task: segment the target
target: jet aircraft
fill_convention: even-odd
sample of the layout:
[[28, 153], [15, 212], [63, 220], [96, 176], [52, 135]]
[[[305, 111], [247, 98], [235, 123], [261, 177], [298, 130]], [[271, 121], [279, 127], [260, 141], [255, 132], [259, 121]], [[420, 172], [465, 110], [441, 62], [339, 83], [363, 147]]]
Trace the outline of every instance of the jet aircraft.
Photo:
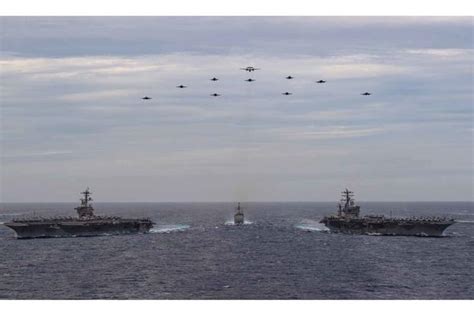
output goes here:
[[250, 72], [258, 70], [260, 70], [260, 68], [256, 68], [251, 66], [247, 66], [249, 67], [241, 68], [239, 69]]

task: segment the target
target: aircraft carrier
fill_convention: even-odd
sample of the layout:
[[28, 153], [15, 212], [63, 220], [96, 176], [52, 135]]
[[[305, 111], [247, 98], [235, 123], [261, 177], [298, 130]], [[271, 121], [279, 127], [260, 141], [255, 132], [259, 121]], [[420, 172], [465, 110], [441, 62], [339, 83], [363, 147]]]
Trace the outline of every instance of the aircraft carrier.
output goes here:
[[143, 233], [147, 233], [152, 228], [154, 224], [150, 219], [146, 218], [131, 219], [114, 216], [98, 216], [94, 214], [94, 209], [90, 203], [92, 200], [90, 191], [87, 189], [82, 193], [81, 204], [76, 209], [78, 217], [54, 217], [48, 218], [38, 217], [34, 217], [23, 219], [14, 219], [10, 222], [4, 223], [4, 225], [14, 230], [18, 239], [57, 237], [78, 237]]
[[441, 237], [446, 228], [455, 223], [454, 219], [450, 219], [443, 217], [418, 217], [398, 218], [386, 217], [382, 215], [370, 215], [362, 217], [359, 216], [360, 211], [360, 207], [355, 204], [353, 192], [347, 189], [342, 192], [342, 196], [337, 215], [326, 216], [319, 222], [324, 224], [333, 232], [351, 234], [386, 235], [413, 236]]

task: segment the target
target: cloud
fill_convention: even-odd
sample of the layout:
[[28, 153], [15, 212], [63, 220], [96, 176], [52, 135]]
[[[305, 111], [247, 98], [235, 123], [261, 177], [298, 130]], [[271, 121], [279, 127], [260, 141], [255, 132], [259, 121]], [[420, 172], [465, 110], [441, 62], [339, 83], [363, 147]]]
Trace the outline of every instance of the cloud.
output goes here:
[[275, 55], [287, 56], [304, 54], [316, 56], [332, 56], [356, 51], [361, 52], [386, 51], [396, 48], [469, 48], [472, 41], [472, 18], [468, 17], [106, 17], [1, 17], [3, 54], [30, 56], [55, 56], [126, 55], [130, 56], [162, 54], [169, 54], [185, 51], [200, 54], [215, 54], [219, 55], [236, 54], [265, 54], [270, 51]]
[[[136, 95], [140, 95], [140, 90], [136, 89], [124, 89], [120, 90], [110, 90], [90, 92], [71, 93], [58, 97], [59, 100], [64, 101], [70, 101], [74, 102], [81, 101], [95, 101], [108, 100], [116, 98], [124, 97], [129, 96], [134, 94]], [[104, 106], [100, 107], [95, 106], [94, 109], [107, 109]], [[117, 110], [117, 106], [109, 110]], [[92, 107], [87, 107], [90, 109]]]
[[450, 59], [455, 58], [472, 59], [474, 56], [474, 49], [461, 49], [449, 48], [447, 49], [409, 49], [405, 51], [409, 54], [424, 55], [429, 57], [450, 58]]
[[[410, 199], [423, 199], [416, 190], [421, 185], [440, 198], [460, 199], [466, 196], [472, 177], [472, 154], [468, 145], [472, 143], [472, 44], [471, 19], [365, 18], [119, 18], [98, 18], [1, 18], [6, 31], [2, 33], [3, 48], [0, 63], [2, 74], [1, 116], [2, 182], [11, 184], [2, 195], [5, 200], [23, 200], [26, 190], [34, 201], [46, 187], [68, 198], [78, 184], [95, 184], [102, 195], [111, 199], [174, 200], [223, 200], [236, 198], [232, 193], [245, 191], [248, 199], [321, 199], [347, 183], [372, 189], [368, 198], [376, 198], [388, 181]], [[262, 69], [252, 74], [238, 69], [249, 64]], [[374, 93], [369, 97], [360, 96], [365, 90]], [[187, 84], [187, 89], [176, 89], [177, 84]], [[209, 97], [214, 91], [222, 95], [217, 98]], [[318, 79], [328, 80], [325, 84], [315, 84]], [[244, 80], [250, 77], [257, 79], [250, 84]], [[153, 98], [148, 101], [141, 100], [145, 94]], [[293, 92], [287, 97], [280, 94], [285, 91]], [[211, 82], [214, 75], [221, 80]]]
[[356, 128], [344, 126], [331, 126], [330, 128], [326, 128], [321, 130], [317, 130], [309, 131], [307, 129], [303, 129], [299, 128], [295, 129], [280, 130], [278, 131], [282, 138], [282, 139], [295, 140], [316, 140], [333, 139], [348, 138], [361, 137], [368, 136], [380, 133], [386, 130], [383, 128]]
[[29, 157], [48, 156], [61, 155], [74, 153], [71, 151], [46, 151], [44, 152], [40, 152], [26, 153], [14, 155], [7, 155], [1, 157], [3, 158], [16, 158]]

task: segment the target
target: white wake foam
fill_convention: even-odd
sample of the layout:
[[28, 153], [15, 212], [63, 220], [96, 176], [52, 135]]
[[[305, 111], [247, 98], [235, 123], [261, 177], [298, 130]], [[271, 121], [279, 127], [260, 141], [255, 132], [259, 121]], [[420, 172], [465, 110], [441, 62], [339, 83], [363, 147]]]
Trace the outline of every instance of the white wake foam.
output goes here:
[[[229, 220], [225, 222], [225, 225], [235, 225], [234, 221], [233, 220]], [[254, 222], [246, 220], [244, 220], [244, 225], [249, 225], [254, 223]]]
[[150, 233], [168, 233], [178, 231], [182, 231], [187, 229], [191, 226], [187, 225], [182, 225], [178, 224], [176, 225], [160, 225], [154, 226], [151, 230], [150, 228]]
[[303, 220], [303, 221], [301, 224], [295, 225], [296, 228], [307, 231], [315, 231], [326, 232], [330, 230], [325, 226], [325, 225], [313, 220]]

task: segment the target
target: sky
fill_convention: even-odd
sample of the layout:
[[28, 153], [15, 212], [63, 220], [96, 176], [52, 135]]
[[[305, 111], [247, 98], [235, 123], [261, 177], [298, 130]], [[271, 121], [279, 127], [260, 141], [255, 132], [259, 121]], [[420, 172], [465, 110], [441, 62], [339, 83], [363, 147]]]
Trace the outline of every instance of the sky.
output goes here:
[[[0, 24], [0, 158], [0, 202], [21, 202], [76, 201], [80, 191], [89, 185], [96, 201], [134, 202], [139, 201], [337, 201], [341, 191], [347, 187], [353, 190], [360, 201], [470, 201], [474, 200], [473, 179], [473, 63], [473, 17], [0, 17]], [[239, 69], [248, 66], [260, 67], [258, 71], [249, 73]], [[188, 85], [187, 89], [176, 89], [179, 84]], [[257, 79], [249, 84], [247, 78]], [[367, 91], [373, 95], [362, 96]]]

